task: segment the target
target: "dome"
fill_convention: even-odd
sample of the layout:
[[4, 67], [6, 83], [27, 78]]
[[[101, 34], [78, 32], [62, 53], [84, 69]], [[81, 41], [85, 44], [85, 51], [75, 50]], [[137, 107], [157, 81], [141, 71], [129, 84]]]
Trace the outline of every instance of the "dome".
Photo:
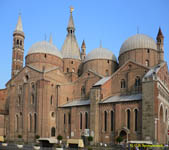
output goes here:
[[101, 48], [97, 48], [93, 50], [86, 56], [85, 61], [85, 62], [90, 60], [99, 59], [106, 59], [110, 60], [117, 61], [117, 60], [114, 54], [109, 50], [105, 48], [99, 47]]
[[124, 53], [125, 52], [133, 49], [144, 48], [152, 49], [157, 50], [157, 46], [155, 41], [150, 37], [146, 35], [142, 34], [136, 34], [136, 35], [129, 37], [122, 45], [120, 49], [120, 54]]
[[28, 56], [29, 54], [38, 53], [44, 53], [54, 55], [58, 57], [62, 58], [62, 56], [59, 50], [52, 44], [46, 41], [40, 41], [42, 42], [38, 42], [32, 45], [28, 52]]

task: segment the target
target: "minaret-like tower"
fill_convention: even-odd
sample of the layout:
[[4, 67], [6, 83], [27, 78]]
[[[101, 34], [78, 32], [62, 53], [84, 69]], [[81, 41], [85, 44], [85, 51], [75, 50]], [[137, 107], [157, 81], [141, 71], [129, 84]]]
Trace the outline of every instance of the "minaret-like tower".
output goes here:
[[13, 47], [12, 62], [12, 71], [11, 75], [12, 77], [18, 73], [23, 67], [23, 63], [24, 51], [24, 38], [25, 38], [22, 25], [21, 17], [20, 14], [18, 20], [15, 31], [13, 33]]
[[164, 37], [162, 33], [161, 29], [160, 27], [156, 38], [157, 42], [157, 49], [159, 53], [159, 63], [163, 62], [164, 60]]
[[79, 71], [79, 66], [81, 63], [81, 56], [80, 49], [77, 42], [75, 34], [75, 26], [74, 24], [72, 12], [73, 12], [73, 8], [71, 6], [70, 11], [70, 15], [68, 24], [67, 29], [67, 33], [66, 38], [62, 47], [61, 52], [63, 57], [64, 67], [63, 66], [64, 73], [72, 73], [77, 75]]
[[81, 58], [83, 62], [86, 56], [86, 45], [84, 40], [83, 40], [81, 48]]

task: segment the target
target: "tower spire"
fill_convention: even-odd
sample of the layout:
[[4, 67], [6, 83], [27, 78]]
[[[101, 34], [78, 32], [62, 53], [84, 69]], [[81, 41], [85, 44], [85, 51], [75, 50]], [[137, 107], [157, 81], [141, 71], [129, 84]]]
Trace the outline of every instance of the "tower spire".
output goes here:
[[84, 61], [86, 56], [86, 45], [84, 39], [81, 46], [81, 57], [82, 61]]
[[15, 31], [18, 31], [23, 32], [22, 22], [21, 17], [21, 13], [19, 13], [18, 21], [16, 26]]
[[23, 30], [21, 18], [21, 14], [19, 14], [18, 21], [15, 29], [13, 33], [13, 45], [12, 60], [12, 70], [11, 75], [12, 77], [19, 73], [20, 71], [23, 67], [24, 50], [24, 40], [25, 38]]
[[68, 33], [74, 33], [75, 29], [73, 18], [72, 13], [74, 9], [73, 7], [70, 7], [70, 15], [67, 29]]

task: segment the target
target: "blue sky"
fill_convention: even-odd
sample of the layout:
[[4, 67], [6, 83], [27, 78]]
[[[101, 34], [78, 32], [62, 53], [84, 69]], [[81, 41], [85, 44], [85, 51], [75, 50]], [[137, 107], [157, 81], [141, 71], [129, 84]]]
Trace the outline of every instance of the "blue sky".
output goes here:
[[101, 40], [102, 42], [102, 46], [111, 50], [118, 57], [120, 48], [123, 42], [129, 37], [137, 33], [137, 28], [139, 29], [139, 33], [143, 33], [148, 35], [155, 39], [158, 31], [159, 26], [160, 26], [164, 35], [165, 60], [169, 63], [169, 0], [26, 0], [0, 0], [0, 17], [1, 21], [0, 28], [0, 53], [1, 51], [0, 60], [0, 88], [5, 88], [5, 83], [9, 80], [11, 76], [12, 42], [13, 37], [11, 37], [16, 26], [19, 12], [21, 12], [23, 27], [25, 35], [25, 56], [33, 43], [44, 40], [46, 34], [46, 39], [48, 40], [51, 32], [53, 36], [53, 42], [59, 50], [61, 48], [67, 33], [66, 29], [70, 13], [69, 9], [70, 5], [74, 7], [73, 15], [76, 29], [76, 37], [80, 48], [83, 39], [86, 41], [87, 53], [93, 49], [99, 47]]

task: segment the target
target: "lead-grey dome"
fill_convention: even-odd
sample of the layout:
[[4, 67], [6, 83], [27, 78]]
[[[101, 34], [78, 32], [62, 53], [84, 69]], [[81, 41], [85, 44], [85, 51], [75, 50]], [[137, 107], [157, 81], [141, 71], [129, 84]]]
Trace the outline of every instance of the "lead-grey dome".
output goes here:
[[99, 59], [103, 59], [112, 60], [116, 62], [117, 60], [114, 54], [109, 50], [105, 48], [99, 47], [101, 48], [97, 48], [93, 50], [86, 56], [85, 61], [85, 62], [90, 60]]
[[42, 42], [38, 42], [32, 45], [29, 50], [28, 53], [28, 55], [34, 53], [44, 53], [54, 55], [58, 57], [62, 58], [62, 56], [59, 50], [52, 44], [46, 41], [40, 41]]
[[120, 49], [120, 54], [124, 53], [125, 52], [133, 49], [144, 48], [152, 49], [157, 50], [157, 46], [155, 41], [150, 37], [144, 34], [136, 34], [136, 35], [129, 37], [122, 45]]

